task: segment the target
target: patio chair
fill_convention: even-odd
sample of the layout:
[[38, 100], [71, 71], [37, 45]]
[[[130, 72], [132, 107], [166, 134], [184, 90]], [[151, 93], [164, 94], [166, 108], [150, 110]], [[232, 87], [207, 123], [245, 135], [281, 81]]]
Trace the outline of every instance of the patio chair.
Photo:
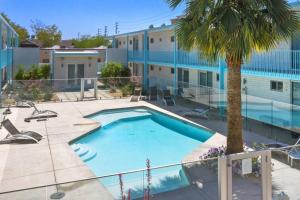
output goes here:
[[21, 108], [30, 108], [31, 107], [29, 102], [20, 100], [16, 102], [16, 107]]
[[56, 112], [49, 110], [39, 110], [33, 102], [27, 102], [27, 104], [34, 108], [34, 110], [32, 114], [28, 117], [23, 120], [26, 122], [30, 122], [31, 120], [38, 119], [44, 119], [53, 118], [58, 116], [57, 112]]
[[175, 101], [172, 96], [170, 92], [170, 90], [163, 90], [163, 101], [166, 105], [170, 106], [174, 106], [175, 105]]
[[2, 126], [7, 130], [9, 134], [3, 139], [0, 142], [0, 144], [13, 143], [37, 143], [44, 137], [38, 133], [31, 131], [27, 131], [21, 132], [13, 125], [9, 119], [7, 119], [2, 122]]
[[141, 89], [139, 88], [135, 88], [134, 91], [133, 95], [131, 97], [130, 102], [136, 102], [140, 101], [141, 97]]
[[300, 137], [290, 150], [288, 150], [288, 154], [291, 159], [294, 160], [300, 160], [300, 145], [299, 147], [300, 141]]
[[154, 87], [150, 87], [149, 94], [149, 100], [152, 101], [152, 100], [156, 101], [158, 96], [158, 91], [156, 86], [152, 86]]
[[208, 112], [212, 109], [206, 109], [199, 108], [195, 109], [191, 110], [193, 111], [189, 111], [183, 114], [183, 116], [194, 117], [196, 117], [208, 119]]

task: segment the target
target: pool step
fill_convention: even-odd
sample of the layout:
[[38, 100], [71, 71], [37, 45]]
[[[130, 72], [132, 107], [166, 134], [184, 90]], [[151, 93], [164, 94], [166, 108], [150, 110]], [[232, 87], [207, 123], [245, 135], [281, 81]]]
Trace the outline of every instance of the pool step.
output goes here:
[[78, 143], [80, 144], [74, 144], [71, 146], [72, 148], [79, 157], [85, 162], [86, 162], [94, 158], [97, 154], [97, 152], [92, 148], [85, 144]]
[[86, 162], [93, 159], [95, 156], [96, 158], [97, 152], [93, 149], [91, 149], [88, 153], [81, 157], [81, 159], [85, 162]]

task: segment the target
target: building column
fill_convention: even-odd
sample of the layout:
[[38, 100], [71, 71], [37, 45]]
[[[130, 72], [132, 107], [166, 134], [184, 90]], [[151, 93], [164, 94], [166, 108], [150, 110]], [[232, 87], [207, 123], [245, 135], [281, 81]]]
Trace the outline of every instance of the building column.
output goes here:
[[116, 48], [115, 41], [116, 40], [114, 36], [112, 42], [112, 48]]
[[225, 66], [222, 64], [220, 56], [218, 60], [219, 64], [219, 88], [220, 90], [224, 90], [224, 81], [225, 77], [224, 76], [225, 70]]
[[143, 81], [144, 90], [147, 90], [148, 88], [148, 31], [144, 31], [144, 66]]
[[127, 40], [126, 43], [126, 50], [127, 48], [126, 53], [126, 62], [128, 68], [128, 57], [129, 43], [129, 37], [127, 33], [126, 40]]
[[12, 52], [11, 37], [11, 31], [9, 27], [7, 30], [7, 80], [9, 84], [12, 79], [12, 55], [11, 50]]
[[174, 39], [173, 52], [174, 56], [173, 54], [174, 58], [173, 57], [174, 62], [174, 68], [173, 83], [173, 95], [177, 95], [178, 93], [177, 87], [178, 89], [177, 80], [177, 72], [178, 74], [177, 69], [177, 39], [176, 34], [174, 29]]
[[223, 117], [225, 112], [224, 111], [225, 103], [227, 100], [226, 98], [225, 100], [226, 94], [224, 86], [225, 76], [225, 67], [221, 61], [221, 60], [220, 56], [218, 59], [219, 65], [219, 91], [220, 89], [219, 94], [219, 105], [218, 105], [220, 109], [219, 110], [219, 115]]
[[19, 38], [16, 34], [15, 37], [15, 47], [19, 47]]
[[2, 84], [2, 66], [3, 68], [2, 64], [2, 60], [1, 57], [2, 59], [1, 53], [2, 55], [2, 35], [3, 27], [1, 19], [0, 22], [0, 94], [1, 96]]

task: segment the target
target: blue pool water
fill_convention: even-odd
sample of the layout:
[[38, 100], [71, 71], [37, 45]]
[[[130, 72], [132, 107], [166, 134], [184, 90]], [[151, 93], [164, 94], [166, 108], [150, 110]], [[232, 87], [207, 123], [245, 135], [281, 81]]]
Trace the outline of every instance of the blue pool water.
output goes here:
[[[102, 127], [91, 134], [84, 137], [75, 142], [72, 146], [90, 168], [97, 176], [101, 176], [140, 169], [146, 168], [146, 159], [149, 159], [152, 167], [178, 163], [195, 148], [212, 136], [212, 132], [207, 130], [149, 109], [139, 108], [133, 109], [126, 109], [106, 111], [90, 117], [92, 119], [101, 122]], [[159, 192], [173, 189], [189, 185], [180, 164], [172, 167], [152, 171], [152, 183], [153, 191]], [[141, 172], [127, 175], [124, 175], [124, 187], [139, 190], [145, 183], [145, 173]], [[102, 182], [117, 198], [119, 194], [118, 177], [102, 179]], [[90, 152], [85, 153], [84, 148], [80, 150], [76, 149], [76, 145], [84, 145]]]

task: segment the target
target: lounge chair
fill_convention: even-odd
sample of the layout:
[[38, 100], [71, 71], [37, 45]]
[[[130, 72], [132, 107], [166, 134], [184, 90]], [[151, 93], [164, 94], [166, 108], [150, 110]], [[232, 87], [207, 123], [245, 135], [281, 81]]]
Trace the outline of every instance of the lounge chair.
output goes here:
[[131, 97], [130, 102], [136, 102], [140, 101], [141, 97], [141, 89], [139, 88], [135, 88], [134, 91], [133, 95]]
[[196, 117], [198, 117], [208, 119], [208, 113], [210, 110], [211, 109], [207, 109], [197, 108], [199, 109], [195, 109], [191, 111], [184, 113], [183, 116]]
[[170, 90], [163, 90], [163, 101], [166, 105], [170, 106], [174, 106], [175, 105], [175, 101], [172, 96], [170, 92]]
[[152, 100], [156, 101], [158, 96], [158, 92], [157, 87], [153, 86], [154, 87], [150, 87], [149, 94], [149, 100], [152, 101]]
[[9, 143], [38, 143], [43, 137], [43, 136], [35, 132], [31, 131], [21, 132], [13, 125], [9, 119], [7, 119], [2, 122], [2, 126], [7, 130], [9, 134], [4, 139], [0, 141], [0, 144]]
[[[299, 147], [300, 143], [300, 137], [298, 140], [290, 150], [288, 150], [288, 154], [291, 159], [294, 160], [300, 160], [300, 145]], [[293, 163], [292, 164], [293, 166]]]
[[30, 108], [31, 107], [30, 102], [19, 100], [21, 101], [17, 101], [16, 103], [16, 107], [21, 108]]
[[26, 122], [30, 122], [31, 120], [38, 119], [46, 119], [56, 117], [59, 115], [55, 112], [50, 110], [38, 110], [36, 106], [33, 102], [27, 102], [27, 104], [34, 108], [34, 110], [32, 114], [28, 117], [23, 120]]

